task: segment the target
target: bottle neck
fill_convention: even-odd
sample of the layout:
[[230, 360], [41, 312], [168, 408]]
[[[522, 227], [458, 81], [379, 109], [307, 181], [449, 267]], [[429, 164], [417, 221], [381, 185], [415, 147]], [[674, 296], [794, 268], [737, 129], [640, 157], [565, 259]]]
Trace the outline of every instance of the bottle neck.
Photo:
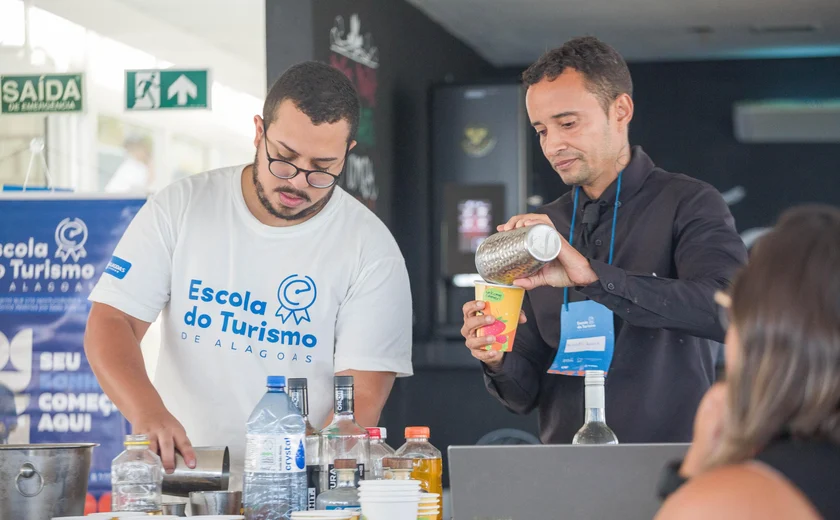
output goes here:
[[267, 389], [267, 393], [285, 393], [285, 387], [268, 387]]
[[130, 445], [125, 445], [125, 449], [128, 451], [142, 451], [151, 449], [149, 444], [128, 444]]
[[601, 423], [606, 423], [605, 414], [605, 410], [602, 408], [587, 408], [585, 412], [585, 422], [588, 423], [598, 422]]
[[308, 407], [308, 389], [304, 388], [294, 388], [289, 391], [289, 396], [293, 403], [298, 409], [304, 418], [308, 419], [309, 410]]
[[397, 469], [391, 470], [392, 476], [392, 480], [411, 480], [411, 476], [412, 470], [406, 469]]
[[337, 483], [336, 487], [341, 488], [348, 488], [346, 487], [356, 488], [355, 477], [356, 470], [346, 469], [336, 469], [337, 475]]
[[354, 414], [354, 387], [337, 387], [335, 390], [335, 396], [334, 411], [335, 415], [348, 416], [352, 417]]
[[585, 423], [596, 422], [601, 422], [606, 423], [605, 414], [605, 390], [603, 384], [587, 384], [585, 387]]

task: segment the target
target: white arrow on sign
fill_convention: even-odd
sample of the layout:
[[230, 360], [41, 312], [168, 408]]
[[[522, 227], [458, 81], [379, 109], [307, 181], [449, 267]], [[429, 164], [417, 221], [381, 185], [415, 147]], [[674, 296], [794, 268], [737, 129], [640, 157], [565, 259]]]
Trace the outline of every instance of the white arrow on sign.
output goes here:
[[186, 105], [188, 101], [188, 98], [197, 98], [197, 85], [190, 80], [186, 76], [182, 74], [170, 85], [167, 91], [167, 100], [177, 95], [176, 103], [180, 106]]

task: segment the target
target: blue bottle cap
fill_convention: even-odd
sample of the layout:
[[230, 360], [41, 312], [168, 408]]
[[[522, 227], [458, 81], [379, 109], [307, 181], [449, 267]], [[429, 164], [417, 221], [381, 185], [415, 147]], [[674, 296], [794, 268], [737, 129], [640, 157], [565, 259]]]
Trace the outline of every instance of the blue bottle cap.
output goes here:
[[286, 385], [286, 380], [285, 376], [267, 376], [267, 386], [275, 388], [284, 388]]

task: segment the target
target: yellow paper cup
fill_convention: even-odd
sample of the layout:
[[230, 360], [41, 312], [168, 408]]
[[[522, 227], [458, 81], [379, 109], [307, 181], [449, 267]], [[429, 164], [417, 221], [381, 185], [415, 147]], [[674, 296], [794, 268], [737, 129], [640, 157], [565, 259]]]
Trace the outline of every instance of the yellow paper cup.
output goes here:
[[483, 282], [475, 282], [475, 296], [476, 300], [485, 302], [485, 307], [481, 315], [492, 315], [497, 321], [488, 326], [482, 327], [478, 330], [478, 337], [493, 335], [497, 341], [485, 348], [489, 350], [507, 352], [512, 350], [513, 345], [523, 301], [525, 290], [520, 287], [494, 284]]

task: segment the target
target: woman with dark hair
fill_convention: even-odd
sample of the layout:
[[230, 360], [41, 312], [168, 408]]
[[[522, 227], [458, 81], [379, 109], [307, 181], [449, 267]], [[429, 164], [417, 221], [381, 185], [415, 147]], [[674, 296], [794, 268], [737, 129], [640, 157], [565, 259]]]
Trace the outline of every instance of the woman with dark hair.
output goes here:
[[736, 279], [730, 295], [718, 294], [718, 301], [730, 319], [726, 340], [726, 381], [710, 388], [696, 414], [693, 443], [680, 467], [672, 467], [671, 484], [690, 479], [668, 498], [656, 518], [662, 520], [774, 518], [799, 519], [840, 518], [840, 209], [815, 206], [786, 211], [775, 228], [758, 242], [747, 266]]

